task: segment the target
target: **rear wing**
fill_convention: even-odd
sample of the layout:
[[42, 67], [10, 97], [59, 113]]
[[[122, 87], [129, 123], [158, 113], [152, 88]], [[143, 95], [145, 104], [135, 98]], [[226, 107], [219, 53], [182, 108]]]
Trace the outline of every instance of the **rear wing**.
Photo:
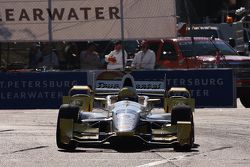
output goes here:
[[92, 80], [94, 81], [93, 84], [92, 82], [96, 97], [97, 96], [104, 96], [113, 94], [117, 94], [120, 89], [125, 86], [128, 86], [126, 82], [127, 77], [128, 78], [132, 81], [129, 86], [134, 87], [139, 95], [145, 95], [151, 97], [158, 97], [156, 98], [162, 97], [163, 99], [166, 86], [166, 77], [163, 78], [165, 79], [159, 80], [152, 80], [154, 79], [148, 80], [138, 80], [131, 75], [129, 74], [125, 74], [121, 77], [117, 78], [99, 79], [96, 77], [97, 78]]

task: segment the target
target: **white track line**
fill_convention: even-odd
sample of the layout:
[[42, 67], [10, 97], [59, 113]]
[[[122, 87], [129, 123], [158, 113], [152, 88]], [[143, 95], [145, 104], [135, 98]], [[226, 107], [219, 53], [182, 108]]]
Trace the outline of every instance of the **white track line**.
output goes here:
[[173, 161], [182, 159], [186, 157], [186, 155], [182, 155], [184, 156], [180, 156], [168, 159], [164, 159], [159, 161], [152, 162], [142, 165], [136, 166], [139, 167], [150, 167], [159, 165], [167, 163]]

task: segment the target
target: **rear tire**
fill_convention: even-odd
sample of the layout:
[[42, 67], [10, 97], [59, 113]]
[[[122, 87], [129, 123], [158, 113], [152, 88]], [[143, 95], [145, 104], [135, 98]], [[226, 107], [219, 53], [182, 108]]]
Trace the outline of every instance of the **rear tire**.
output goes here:
[[250, 108], [250, 97], [246, 95], [242, 95], [241, 97], [240, 95], [240, 100], [242, 104], [245, 108]]
[[61, 118], [68, 119], [73, 119], [75, 123], [76, 121], [77, 123], [79, 116], [79, 107], [77, 106], [67, 104], [63, 104], [60, 108], [59, 110], [57, 122], [56, 139], [57, 147], [61, 149], [64, 149], [69, 151], [73, 151], [77, 147], [77, 143], [75, 141], [71, 141], [67, 144], [62, 143], [61, 140], [60, 120]]
[[172, 108], [171, 119], [171, 123], [172, 125], [176, 125], [177, 123], [177, 121], [190, 121], [191, 123], [191, 133], [190, 144], [183, 145], [183, 146], [178, 143], [174, 144], [173, 146], [175, 151], [190, 151], [193, 145], [194, 141], [194, 125], [192, 109], [190, 106], [184, 105], [177, 105]]

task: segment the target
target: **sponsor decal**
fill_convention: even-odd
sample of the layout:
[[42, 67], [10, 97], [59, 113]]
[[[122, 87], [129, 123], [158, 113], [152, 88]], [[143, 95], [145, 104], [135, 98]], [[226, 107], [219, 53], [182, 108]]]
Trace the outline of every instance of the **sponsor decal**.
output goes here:
[[[135, 81], [136, 89], [164, 89], [164, 82], [156, 81]], [[95, 85], [96, 90], [105, 89], [120, 89], [122, 84], [121, 81], [103, 80], [99, 81], [96, 81], [96, 87]]]
[[96, 81], [96, 87], [97, 91], [99, 89], [120, 89], [121, 82], [117, 81]]

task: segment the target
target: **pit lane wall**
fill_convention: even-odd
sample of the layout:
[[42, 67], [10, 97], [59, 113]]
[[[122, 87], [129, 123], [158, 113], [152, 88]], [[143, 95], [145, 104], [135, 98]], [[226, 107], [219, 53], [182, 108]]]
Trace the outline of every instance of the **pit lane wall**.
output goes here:
[[[54, 109], [59, 108], [62, 103], [62, 96], [67, 95], [70, 88], [74, 85], [84, 85], [88, 84], [103, 90], [110, 90], [119, 88], [120, 79], [124, 73], [120, 71], [91, 71], [65, 72], [61, 71], [62, 72], [12, 72], [0, 73], [0, 98], [1, 102], [0, 109]], [[236, 101], [233, 70], [229, 69], [207, 69], [202, 70], [167, 70], [145, 71], [134, 71], [130, 74], [135, 78], [137, 89], [144, 90], [151, 90], [154, 92], [166, 88], [182, 86], [188, 88], [196, 101], [196, 107], [236, 107]]]

